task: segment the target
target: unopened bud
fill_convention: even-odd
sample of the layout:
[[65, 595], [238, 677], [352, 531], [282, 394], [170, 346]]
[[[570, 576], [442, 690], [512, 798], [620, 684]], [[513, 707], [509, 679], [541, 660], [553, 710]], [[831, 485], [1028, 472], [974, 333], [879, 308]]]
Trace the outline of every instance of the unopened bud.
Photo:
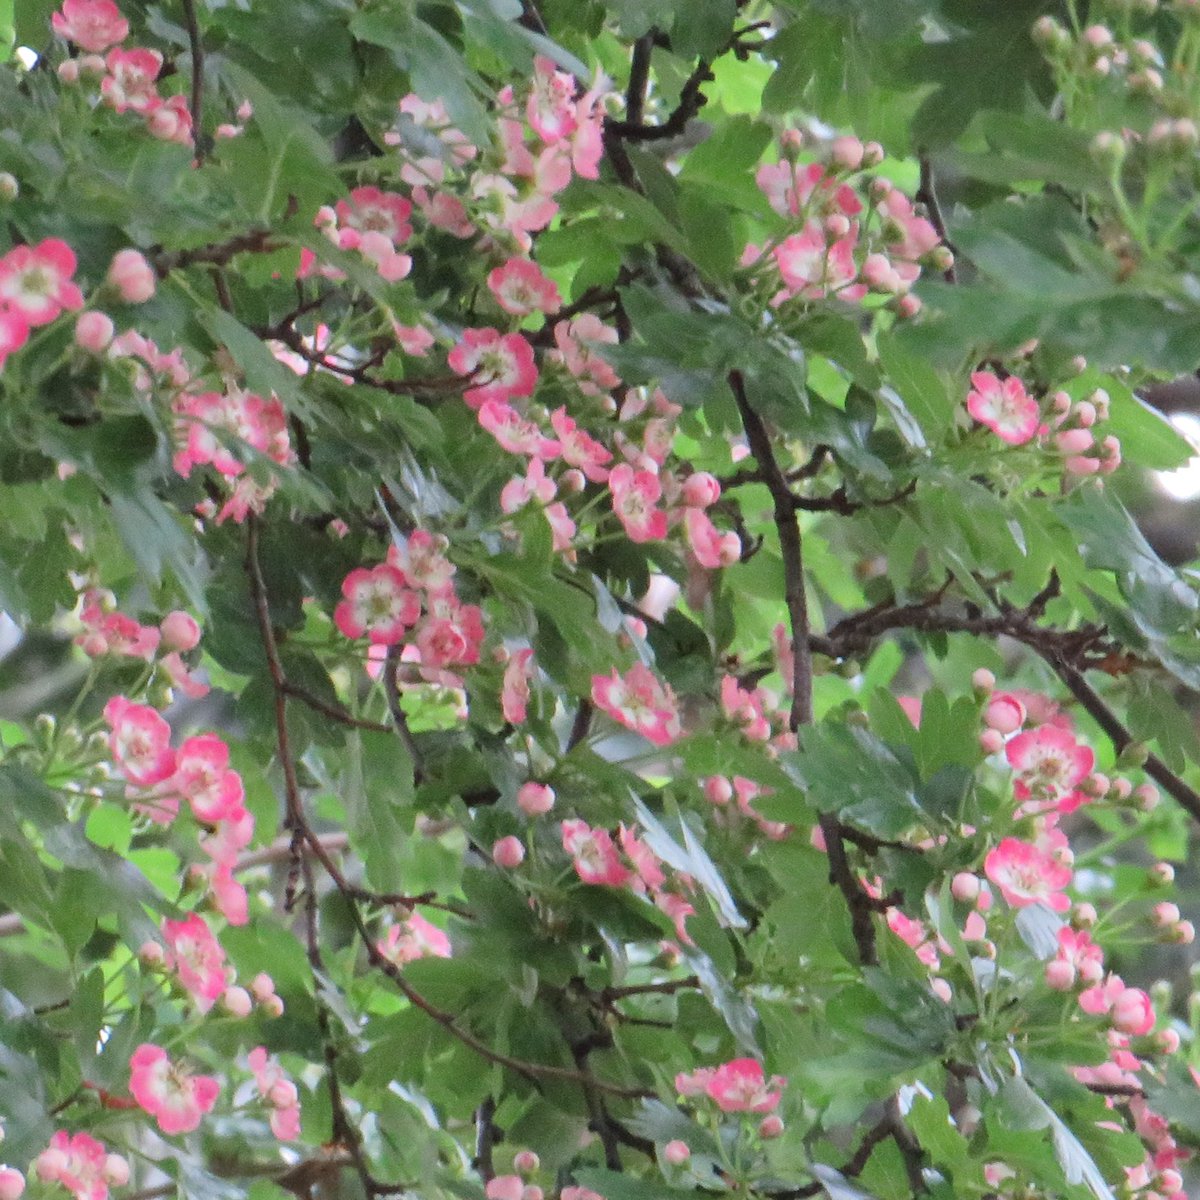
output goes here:
[[20, 186], [15, 176], [8, 172], [0, 172], [0, 201], [11, 202], [17, 199], [20, 193]]

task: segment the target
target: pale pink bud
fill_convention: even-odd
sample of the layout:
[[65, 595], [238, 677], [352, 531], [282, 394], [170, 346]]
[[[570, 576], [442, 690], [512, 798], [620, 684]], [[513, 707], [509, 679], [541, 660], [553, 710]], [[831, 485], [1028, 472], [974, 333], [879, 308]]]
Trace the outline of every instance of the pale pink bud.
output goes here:
[[514, 1169], [524, 1175], [530, 1175], [537, 1171], [540, 1166], [540, 1158], [534, 1151], [527, 1149], [519, 1150], [514, 1156], [513, 1163]]
[[1156, 1181], [1156, 1189], [1169, 1196], [1183, 1193], [1183, 1178], [1179, 1171], [1172, 1168], [1166, 1168], [1159, 1172]]
[[1064, 468], [1069, 474], [1084, 477], [1097, 473], [1100, 469], [1100, 462], [1094, 458], [1083, 456], [1073, 456], [1064, 459]]
[[1095, 406], [1089, 401], [1085, 400], [1079, 402], [1074, 408], [1074, 416], [1081, 426], [1085, 428], [1089, 428], [1093, 426], [1097, 419], [1097, 414]]
[[1171, 902], [1164, 901], [1157, 904], [1153, 907], [1152, 916], [1153, 923], [1160, 928], [1176, 924], [1180, 919], [1181, 915], [1178, 906]]
[[267, 1098], [272, 1106], [278, 1108], [288, 1108], [294, 1106], [298, 1100], [298, 1092], [295, 1084], [292, 1080], [282, 1079], [272, 1085]]
[[877, 177], [871, 180], [869, 187], [870, 195], [877, 201], [881, 201], [887, 198], [891, 194], [894, 189], [894, 185], [891, 180], [881, 177]]
[[869, 167], [877, 166], [882, 162], [885, 156], [884, 147], [877, 141], [870, 141], [864, 144], [863, 151], [863, 165]]
[[530, 816], [542, 815], [550, 811], [554, 806], [556, 798], [554, 789], [545, 784], [529, 781], [522, 785], [517, 794], [517, 803], [523, 812]]
[[147, 941], [140, 948], [138, 952], [139, 961], [146, 967], [157, 967], [165, 961], [165, 951], [161, 945], [153, 941]]
[[704, 793], [709, 802], [715, 805], [720, 806], [727, 804], [732, 798], [734, 793], [732, 785], [727, 778], [719, 776], [712, 776], [705, 779], [703, 786]]
[[939, 977], [934, 977], [930, 982], [930, 988], [934, 995], [945, 1004], [950, 1004], [953, 998], [953, 992], [950, 984], [946, 979]]
[[858, 138], [851, 135], [846, 135], [834, 139], [831, 148], [831, 156], [834, 163], [841, 168], [851, 171], [858, 170], [862, 163], [864, 155], [864, 145]]
[[972, 675], [972, 687], [983, 693], [989, 693], [994, 689], [996, 682], [996, 678], [993, 672], [986, 668], [978, 668]]
[[1153, 784], [1144, 783], [1133, 790], [1133, 797], [1139, 809], [1144, 812], [1150, 812], [1156, 808], [1161, 798], [1157, 788]]
[[1101, 962], [1093, 958], [1084, 960], [1077, 969], [1079, 978], [1084, 985], [1089, 986], [1100, 983], [1104, 976], [1104, 968]]
[[58, 76], [61, 82], [71, 85], [78, 82], [80, 75], [80, 66], [78, 60], [72, 59], [68, 59], [59, 64], [57, 70]]
[[223, 123], [218, 125], [214, 131], [214, 138], [217, 140], [229, 140], [240, 136], [244, 129], [239, 125], [227, 123]]
[[1071, 924], [1077, 928], [1091, 928], [1096, 924], [1098, 917], [1095, 907], [1089, 902], [1083, 902], [1076, 905], [1072, 911]]
[[275, 994], [275, 983], [269, 974], [263, 972], [256, 975], [250, 984], [250, 990], [255, 1000], [262, 1003]]
[[1114, 799], [1121, 801], [1127, 800], [1132, 793], [1133, 786], [1129, 780], [1123, 777], [1119, 777], [1111, 782], [1111, 794]]
[[485, 1193], [487, 1200], [522, 1200], [522, 1195], [524, 1188], [524, 1183], [518, 1175], [500, 1175], [495, 1177], [486, 1184]]
[[261, 1002], [264, 1011], [271, 1017], [279, 1017], [283, 1015], [284, 1009], [284, 1004], [281, 998], [277, 995], [271, 995]]
[[1093, 49], [1102, 49], [1112, 44], [1114, 39], [1111, 30], [1102, 25], [1094, 24], [1083, 31], [1083, 41]]
[[522, 1194], [522, 1200], [544, 1200], [544, 1191], [540, 1186], [533, 1184], [527, 1184], [524, 1188]]
[[1158, 1031], [1153, 1035], [1156, 1048], [1161, 1054], [1170, 1055], [1176, 1053], [1180, 1045], [1180, 1037], [1177, 1031], [1171, 1027], [1167, 1027]]
[[98, 77], [107, 74], [107, 67], [104, 56], [97, 54], [87, 54], [78, 59], [79, 66], [81, 73], [94, 75]]
[[839, 239], [846, 236], [850, 232], [851, 224], [848, 217], [841, 213], [834, 213], [825, 218], [824, 227], [826, 234], [833, 239]]
[[992, 696], [984, 711], [984, 722], [990, 729], [1006, 735], [1013, 733], [1023, 725], [1026, 715], [1024, 707], [1020, 700], [1006, 692]]
[[1055, 425], [1059, 424], [1070, 412], [1072, 405], [1071, 397], [1064, 391], [1059, 390], [1050, 397], [1050, 409], [1056, 418]]
[[1060, 959], [1055, 959], [1047, 963], [1045, 970], [1045, 978], [1047, 986], [1053, 990], [1063, 992], [1072, 990], [1076, 981], [1076, 969], [1070, 962]]
[[765, 1139], [771, 1139], [780, 1136], [784, 1131], [783, 1119], [776, 1114], [770, 1114], [760, 1122], [758, 1131], [760, 1136]]
[[1195, 938], [1195, 928], [1193, 922], [1186, 920], [1182, 920], [1177, 923], [1172, 931], [1171, 941], [1176, 944], [1187, 945], [1192, 943]]
[[17, 1169], [9, 1167], [0, 1168], [0, 1200], [17, 1200], [23, 1194], [26, 1184], [25, 1178]]
[[69, 1165], [69, 1159], [65, 1152], [55, 1148], [48, 1148], [40, 1153], [34, 1161], [34, 1170], [40, 1180], [47, 1182], [55, 1181]]
[[1095, 772], [1083, 781], [1081, 788], [1085, 793], [1098, 797], [1103, 797], [1110, 791], [1111, 783], [1108, 776], [1100, 772]]
[[897, 279], [895, 270], [886, 255], [875, 253], [867, 256], [862, 266], [861, 273], [862, 279], [874, 290], [889, 292], [896, 290]]
[[1056, 434], [1054, 439], [1056, 448], [1062, 453], [1068, 455], [1078, 455], [1092, 446], [1094, 440], [1090, 430], [1083, 428], [1074, 428]]
[[492, 856], [497, 865], [506, 869], [512, 869], [518, 867], [523, 861], [525, 857], [525, 848], [517, 837], [510, 835], [496, 841], [492, 848]]
[[115, 331], [113, 321], [103, 312], [92, 310], [80, 314], [76, 321], [74, 331], [74, 340], [80, 348], [93, 353], [100, 353], [111, 343]]
[[236, 111], [236, 116], [239, 121], [248, 121], [253, 115], [254, 110], [251, 102], [248, 100], [243, 100]]
[[0, 201], [10, 202], [18, 198], [20, 191], [20, 184], [14, 175], [8, 171], [0, 172]]
[[130, 1176], [130, 1167], [128, 1162], [122, 1155], [111, 1153], [105, 1156], [104, 1167], [104, 1178], [112, 1187], [123, 1187], [128, 1183]]
[[573, 495], [581, 493], [585, 489], [587, 481], [586, 477], [582, 471], [576, 468], [571, 468], [564, 472], [558, 481], [560, 492], [564, 495]]
[[160, 625], [163, 646], [170, 651], [186, 652], [192, 650], [199, 642], [201, 634], [199, 625], [187, 612], [180, 610], [172, 610], [163, 620]]
[[251, 996], [247, 990], [239, 986], [227, 987], [221, 997], [222, 1006], [233, 1016], [237, 1018], [243, 1018], [248, 1017], [253, 1007]]
[[910, 319], [916, 316], [921, 310], [923, 306], [921, 300], [915, 295], [909, 293], [900, 297], [896, 303], [896, 311], [899, 316], [906, 319]]
[[686, 1143], [681, 1140], [673, 1140], [666, 1144], [663, 1151], [663, 1156], [668, 1163], [674, 1166], [679, 1166], [688, 1161], [691, 1155], [690, 1149]]
[[123, 301], [130, 304], [139, 304], [148, 300], [155, 294], [156, 278], [150, 263], [137, 249], [128, 248], [120, 251], [115, 255], [107, 273], [107, 279], [118, 291]]
[[1004, 747], [1004, 736], [997, 729], [984, 729], [979, 738], [979, 744], [984, 753], [989, 755], [996, 753]]
[[683, 503], [690, 507], [706, 508], [712, 504], [720, 497], [721, 491], [720, 484], [710, 472], [699, 471], [692, 474], [684, 481], [681, 492]]
[[964, 871], [956, 874], [953, 878], [951, 884], [951, 893], [956, 900], [965, 903], [975, 903], [980, 893], [980, 880], [974, 873]]

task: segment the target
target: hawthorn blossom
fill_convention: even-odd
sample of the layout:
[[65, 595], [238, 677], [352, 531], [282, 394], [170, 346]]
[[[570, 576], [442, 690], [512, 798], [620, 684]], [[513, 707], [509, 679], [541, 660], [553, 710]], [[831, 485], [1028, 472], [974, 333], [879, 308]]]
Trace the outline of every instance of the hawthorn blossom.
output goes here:
[[471, 386], [464, 391], [463, 398], [476, 411], [488, 400], [504, 402], [511, 398], [528, 396], [533, 392], [538, 376], [532, 347], [519, 333], [501, 334], [495, 328], [465, 329], [462, 338], [448, 356], [448, 366], [458, 375], [470, 377]]
[[535, 423], [522, 417], [510, 404], [498, 399], [490, 398], [483, 401], [478, 408], [478, 421], [481, 427], [493, 436], [499, 445], [509, 453], [550, 460], [558, 456], [560, 449], [558, 442], [545, 436]]
[[571, 466], [580, 469], [588, 480], [595, 483], [604, 483], [610, 477], [606, 465], [612, 458], [612, 453], [580, 428], [575, 421], [567, 415], [565, 407], [560, 407], [552, 412], [550, 417], [551, 425], [560, 442], [562, 459]]
[[1143, 1036], [1153, 1029], [1156, 1019], [1151, 999], [1147, 993], [1140, 989], [1127, 987], [1120, 976], [1111, 973], [1103, 983], [1098, 983], [1080, 993], [1078, 1000], [1081, 1010], [1093, 1015], [1110, 1015], [1114, 1026], [1119, 1032], [1133, 1036]]
[[141, 1108], [155, 1118], [161, 1131], [167, 1134], [190, 1132], [198, 1127], [203, 1116], [213, 1108], [220, 1090], [218, 1081], [212, 1077], [191, 1075], [181, 1064], [171, 1061], [165, 1050], [154, 1044], [144, 1043], [136, 1049], [130, 1060], [131, 1071], [130, 1091]]
[[551, 353], [551, 357], [558, 359], [578, 382], [580, 391], [587, 395], [598, 396], [619, 386], [621, 381], [618, 375], [596, 350], [600, 346], [617, 344], [618, 330], [606, 325], [595, 313], [583, 313], [567, 321], [560, 321], [555, 324], [553, 332], [557, 350]]
[[1006, 758], [1016, 774], [1015, 789], [1018, 798], [1057, 802], [1061, 811], [1070, 812], [1087, 798], [1077, 788], [1090, 773], [1095, 763], [1095, 756], [1090, 747], [1077, 742], [1068, 730], [1052, 725], [1044, 725], [1014, 736], [1005, 747]]
[[609, 473], [608, 483], [612, 497], [612, 507], [631, 541], [642, 542], [665, 539], [668, 525], [666, 511], [655, 507], [662, 494], [661, 482], [656, 474], [643, 470], [636, 471], [629, 464], [622, 463]]
[[708, 570], [731, 566], [740, 560], [742, 548], [740, 538], [735, 531], [719, 531], [704, 511], [696, 507], [687, 507], [684, 516], [684, 523], [688, 544], [697, 563]]
[[132, 702], [119, 695], [111, 698], [105, 706], [104, 717], [111, 730], [109, 744], [112, 755], [128, 780], [138, 787], [150, 787], [170, 777], [175, 771], [175, 754], [169, 745], [171, 730], [166, 721], [152, 708]]
[[968, 395], [966, 404], [968, 412], [977, 421], [990, 429], [1005, 442], [1014, 445], [1024, 444], [1032, 439], [1038, 431], [1041, 418], [1040, 410], [1036, 400], [1029, 396], [1021, 380], [1015, 376], [1009, 376], [1002, 382], [992, 372], [976, 372], [971, 375], [972, 389]]
[[487, 284], [502, 309], [513, 315], [523, 317], [537, 311], [548, 313], [556, 311], [562, 303], [557, 285], [545, 275], [535, 263], [527, 259], [513, 257], [490, 272], [487, 278]]
[[447, 958], [451, 956], [451, 943], [446, 933], [413, 911], [408, 918], [391, 926], [382, 940], [375, 943], [375, 947], [379, 954], [397, 966], [425, 957], [436, 957]]
[[505, 666], [501, 692], [501, 703], [504, 720], [514, 725], [521, 725], [527, 718], [527, 709], [530, 696], [533, 650], [526, 647], [511, 654]]
[[61, 10], [51, 14], [51, 24], [55, 33], [89, 53], [100, 53], [125, 39], [129, 32], [129, 27], [113, 0], [63, 0]]
[[28, 339], [30, 327], [25, 317], [19, 312], [10, 308], [0, 307], [0, 368], [2, 368], [9, 355], [22, 348]]
[[540, 55], [535, 57], [532, 86], [527, 101], [525, 114], [529, 124], [544, 142], [553, 143], [572, 134], [577, 126], [576, 108], [573, 102], [576, 88], [574, 77], [558, 70], [550, 59]]
[[594, 704], [619, 723], [641, 734], [656, 745], [666, 745], [675, 740], [681, 732], [674, 694], [668, 686], [660, 682], [644, 664], [636, 663], [622, 677], [614, 667], [611, 676], [596, 675], [592, 677], [591, 698]]
[[74, 310], [82, 307], [83, 297], [79, 287], [72, 280], [77, 265], [75, 253], [63, 240], [52, 238], [41, 241], [37, 246], [17, 245], [0, 258], [0, 309], [14, 310], [29, 327], [37, 327], [55, 320], [63, 310]]
[[32, 1170], [42, 1182], [59, 1184], [78, 1200], [107, 1200], [110, 1185], [119, 1187], [129, 1180], [129, 1163], [120, 1155], [107, 1153], [104, 1144], [85, 1132], [71, 1134], [61, 1130], [52, 1135], [49, 1145], [33, 1161]]
[[782, 1077], [774, 1076], [768, 1081], [765, 1077], [761, 1064], [750, 1058], [733, 1060], [718, 1067], [704, 1084], [704, 1092], [724, 1112], [770, 1113], [778, 1106], [786, 1082]]
[[105, 101], [119, 113], [129, 110], [139, 113], [147, 113], [159, 103], [156, 82], [163, 65], [162, 55], [158, 51], [144, 48], [110, 50], [105, 60], [108, 73], [101, 81], [101, 94]]
[[341, 225], [362, 233], [379, 232], [392, 244], [406, 241], [412, 236], [412, 227], [408, 220], [412, 211], [412, 203], [399, 193], [384, 192], [374, 186], [363, 186], [353, 190], [348, 199], [339, 200], [333, 209]]
[[827, 172], [821, 163], [800, 164], [784, 160], [774, 164], [765, 164], [759, 167], [755, 177], [758, 186], [774, 210], [782, 216], [797, 218], [809, 211], [811, 201], [813, 214], [839, 213], [850, 219], [862, 211], [862, 203], [854, 189]]
[[343, 600], [335, 607], [334, 622], [345, 637], [355, 640], [366, 635], [372, 644], [393, 645], [403, 641], [406, 631], [417, 622], [421, 614], [421, 603], [418, 595], [407, 588], [404, 574], [392, 564], [384, 563], [371, 568], [355, 568], [345, 578], [342, 585]]
[[207, 924], [198, 914], [193, 913], [181, 921], [166, 920], [163, 924], [163, 935], [168, 947], [167, 964], [173, 968], [185, 990], [191, 995], [199, 1012], [207, 1013], [226, 988], [225, 952]]
[[300, 1136], [300, 1107], [296, 1085], [286, 1074], [275, 1058], [269, 1056], [265, 1047], [259, 1046], [249, 1051], [248, 1060], [260, 1096], [270, 1107], [269, 1123], [273, 1134], [281, 1141], [294, 1140]]
[[622, 886], [630, 880], [630, 872], [622, 864], [612, 838], [606, 830], [592, 828], [583, 820], [574, 819], [561, 822], [562, 847], [571, 856], [573, 865], [578, 876], [583, 883], [594, 885]]
[[1072, 870], [1052, 854], [1032, 844], [1008, 836], [987, 854], [985, 861], [985, 871], [989, 880], [998, 886], [1006, 902], [1015, 909], [1042, 901], [1057, 912], [1067, 911], [1071, 903], [1062, 890], [1071, 883]]
[[187, 799], [197, 820], [211, 824], [226, 818], [236, 819], [242, 812], [244, 804], [244, 790], [241, 776], [235, 771], [228, 769], [229, 747], [222, 739], [212, 733], [188, 738], [176, 751], [176, 770], [171, 783], [181, 796]]

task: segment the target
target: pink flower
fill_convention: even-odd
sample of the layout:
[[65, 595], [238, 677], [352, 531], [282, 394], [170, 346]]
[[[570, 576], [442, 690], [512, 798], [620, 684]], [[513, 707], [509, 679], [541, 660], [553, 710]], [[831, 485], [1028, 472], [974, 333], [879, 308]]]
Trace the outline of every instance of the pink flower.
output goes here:
[[235, 819], [243, 812], [244, 790], [241, 776], [228, 768], [229, 746], [213, 733], [188, 738], [176, 752], [176, 769], [171, 785], [188, 801], [197, 819], [210, 825], [224, 819]]
[[1019, 378], [1011, 375], [1002, 382], [992, 372], [974, 372], [971, 377], [973, 387], [967, 398], [967, 410], [973, 418], [990, 429], [1006, 442], [1013, 445], [1020, 445], [1032, 439], [1037, 432], [1040, 422], [1040, 410], [1036, 401], [1029, 396]]
[[419, 596], [407, 588], [404, 575], [396, 566], [386, 563], [371, 568], [357, 568], [348, 574], [342, 584], [343, 600], [335, 607], [334, 622], [345, 637], [356, 639], [367, 636], [372, 644], [392, 645], [403, 641], [406, 630], [420, 619], [421, 607]]
[[576, 128], [577, 120], [574, 99], [576, 88], [575, 80], [570, 74], [556, 70], [551, 59], [538, 55], [534, 61], [535, 69], [532, 88], [526, 102], [526, 116], [530, 125], [545, 143], [553, 143], [572, 134]]
[[1072, 875], [1071, 869], [1052, 855], [1031, 844], [1009, 837], [988, 853], [985, 860], [985, 871], [989, 880], [999, 887], [1005, 900], [1010, 906], [1018, 908], [1039, 902], [1045, 903], [1058, 912], [1066, 911], [1071, 903], [1062, 890], [1069, 885]]
[[164, 920], [163, 933], [170, 952], [168, 961], [175, 971], [182, 985], [192, 997], [201, 1013], [207, 1013], [226, 988], [225, 953], [219, 942], [203, 919], [194, 913], [180, 921]]
[[175, 755], [169, 744], [171, 730], [166, 721], [151, 707], [132, 703], [122, 696], [113, 696], [105, 706], [104, 717], [111, 730], [109, 744], [114, 758], [129, 781], [140, 787], [149, 787], [169, 777], [175, 771]]
[[502, 335], [493, 328], [465, 329], [462, 339], [448, 355], [448, 365], [457, 375], [470, 376], [471, 386], [464, 391], [464, 400], [476, 410], [487, 400], [506, 401], [510, 398], [528, 396], [533, 392], [538, 376], [532, 348], [521, 335], [514, 333]]
[[522, 864], [525, 858], [525, 848], [520, 839], [512, 835], [497, 840], [492, 847], [492, 857], [497, 866], [506, 869], [514, 869]]
[[101, 82], [101, 95], [119, 113], [131, 110], [141, 113], [149, 112], [160, 103], [155, 84], [164, 60], [158, 51], [142, 48], [127, 50], [115, 49], [109, 52], [105, 60], [108, 73]]
[[355, 188], [350, 194], [349, 200], [339, 200], [334, 209], [342, 225], [363, 233], [372, 232], [382, 233], [387, 240], [393, 244], [405, 242], [412, 236], [412, 228], [408, 220], [412, 211], [412, 203], [399, 193], [385, 192], [373, 186]]
[[533, 781], [528, 781], [519, 788], [517, 795], [517, 805], [528, 816], [543, 815], [551, 810], [554, 806], [556, 798], [555, 792], [550, 786]]
[[606, 830], [590, 828], [585, 821], [574, 819], [561, 822], [561, 833], [564, 850], [571, 856], [576, 873], [582, 882], [593, 885], [621, 886], [628, 882], [631, 873], [621, 864], [614, 842]]
[[527, 708], [530, 695], [533, 649], [526, 648], [516, 651], [510, 656], [505, 668], [501, 692], [501, 703], [505, 721], [515, 725], [523, 724], [527, 717]]
[[0, 1200], [18, 1200], [24, 1192], [26, 1184], [25, 1177], [16, 1168], [4, 1167], [0, 1169]]
[[78, 1200], [105, 1200], [109, 1193], [109, 1183], [113, 1181], [108, 1164], [109, 1157], [124, 1162], [117, 1155], [108, 1156], [103, 1144], [86, 1133], [69, 1134], [59, 1130], [52, 1137], [48, 1147], [34, 1160], [33, 1170], [41, 1181], [58, 1183]]
[[71, 279], [76, 269], [76, 255], [63, 240], [45, 239], [35, 247], [24, 245], [16, 246], [0, 259], [0, 307], [15, 310], [30, 328], [43, 325], [55, 320], [64, 309], [73, 310], [82, 307], [83, 299], [80, 289]]
[[570, 465], [580, 469], [588, 480], [599, 483], [605, 482], [609, 475], [606, 465], [613, 458], [610, 451], [579, 428], [574, 420], [568, 416], [563, 406], [551, 413], [551, 424], [560, 441], [562, 458]]
[[249, 1052], [248, 1060], [260, 1096], [271, 1109], [269, 1121], [273, 1133], [280, 1141], [295, 1140], [300, 1134], [300, 1108], [297, 1088], [275, 1059], [269, 1057], [265, 1047], [259, 1046]]
[[110, 265], [106, 277], [107, 281], [116, 288], [122, 300], [128, 304], [141, 304], [153, 297], [156, 289], [156, 274], [147, 259], [136, 249], [127, 248], [117, 252]]
[[390, 927], [384, 939], [376, 944], [376, 950], [385, 958], [399, 966], [423, 957], [438, 957], [447, 958], [451, 956], [451, 942], [443, 931], [429, 922], [418, 913], [414, 912], [405, 920]]
[[697, 563], [708, 570], [731, 566], [738, 562], [741, 556], [741, 542], [738, 534], [732, 531], [722, 532], [715, 527], [705, 511], [697, 507], [689, 507], [685, 510], [684, 521], [688, 542]]
[[0, 368], [2, 368], [8, 356], [23, 347], [29, 337], [29, 324], [26, 318], [17, 310], [0, 306]]
[[561, 297], [556, 284], [542, 273], [535, 263], [527, 259], [511, 258], [506, 263], [490, 272], [487, 278], [487, 285], [505, 312], [522, 317], [536, 311], [547, 313], [556, 311], [561, 305]]
[[545, 436], [535, 423], [524, 418], [506, 401], [495, 398], [487, 398], [478, 407], [478, 419], [480, 426], [493, 436], [499, 445], [509, 453], [550, 460], [558, 455], [560, 447], [558, 442]]
[[595, 313], [583, 313], [567, 322], [559, 321], [553, 328], [558, 357], [579, 382], [581, 391], [588, 395], [599, 395], [620, 385], [620, 379], [613, 369], [597, 352], [596, 347], [604, 345], [616, 345], [619, 335], [615, 328], [605, 325]]
[[[1045, 725], [1019, 734], [1006, 745], [1006, 758], [1017, 774], [1015, 790], [1019, 799], [1047, 800], [1057, 802], [1067, 799], [1092, 770], [1095, 762], [1094, 752], [1088, 747], [1078, 743], [1069, 731], [1054, 725]], [[1064, 811], [1068, 811], [1083, 800], [1081, 796]]]
[[117, 6], [112, 0], [63, 0], [61, 10], [52, 14], [51, 23], [56, 34], [75, 43], [79, 48], [89, 53], [100, 53], [125, 39], [129, 31], [128, 21], [123, 19]]
[[743, 1058], [734, 1060], [719, 1067], [705, 1085], [705, 1092], [723, 1112], [744, 1112], [767, 1113], [773, 1111], [779, 1104], [786, 1081], [776, 1075], [769, 1082], [765, 1080], [762, 1066], [755, 1059]]
[[679, 736], [680, 730], [675, 698], [670, 688], [660, 682], [645, 665], [638, 663], [629, 669], [623, 678], [614, 667], [611, 676], [592, 676], [592, 701], [617, 722], [643, 735], [656, 745], [667, 745]]
[[608, 482], [612, 497], [613, 510], [633, 542], [646, 542], [665, 538], [667, 531], [667, 517], [665, 511], [654, 506], [661, 496], [662, 488], [658, 476], [649, 471], [636, 471], [628, 463], [622, 463], [610, 472]]
[[220, 1090], [217, 1079], [206, 1076], [192, 1076], [181, 1064], [172, 1062], [163, 1048], [152, 1044], [141, 1044], [130, 1059], [131, 1071], [130, 1090], [137, 1103], [149, 1114], [154, 1116], [162, 1132], [169, 1134], [189, 1132], [197, 1128], [203, 1116], [213, 1108]]

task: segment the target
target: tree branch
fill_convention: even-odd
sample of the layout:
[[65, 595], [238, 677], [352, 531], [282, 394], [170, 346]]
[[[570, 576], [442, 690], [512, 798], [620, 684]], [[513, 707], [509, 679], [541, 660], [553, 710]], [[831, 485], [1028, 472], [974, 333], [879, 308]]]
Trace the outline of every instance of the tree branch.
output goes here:
[[182, 4], [191, 52], [191, 83], [190, 106], [194, 147], [197, 162], [202, 163], [206, 155], [207, 141], [202, 129], [203, 90], [204, 84], [204, 52], [196, 15], [195, 0], [182, 0]]

